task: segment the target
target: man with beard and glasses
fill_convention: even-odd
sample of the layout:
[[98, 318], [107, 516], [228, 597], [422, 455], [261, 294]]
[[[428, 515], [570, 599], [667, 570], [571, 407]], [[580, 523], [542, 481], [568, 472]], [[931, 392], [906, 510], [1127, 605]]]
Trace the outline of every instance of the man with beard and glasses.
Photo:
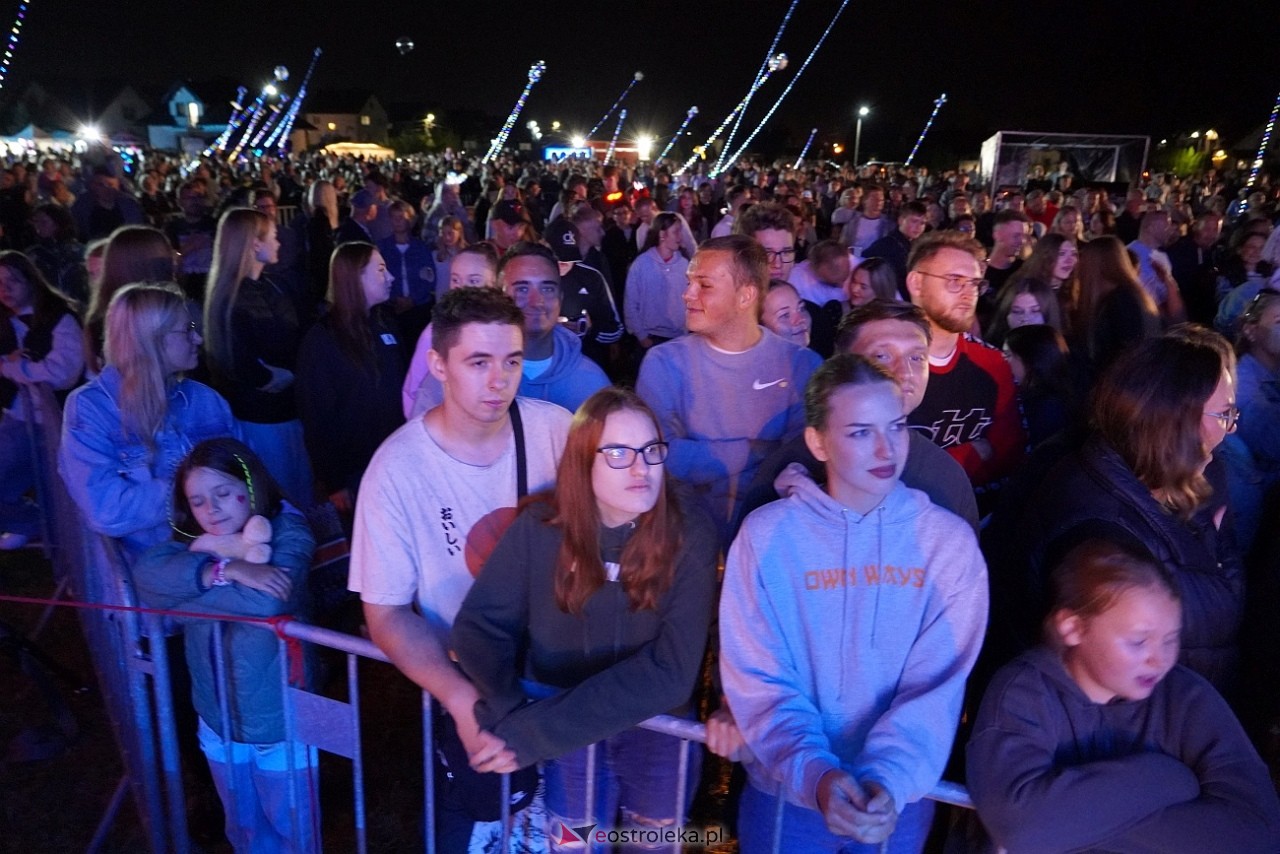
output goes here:
[[912, 426], [927, 431], [935, 443], [947, 451], [962, 465], [979, 494], [1011, 473], [1025, 453], [1026, 438], [1012, 374], [999, 351], [969, 335], [984, 282], [984, 252], [978, 241], [958, 232], [944, 231], [926, 235], [915, 242], [908, 263], [907, 287], [912, 302], [923, 310], [933, 331], [929, 351], [930, 379], [923, 399], [909, 419]]

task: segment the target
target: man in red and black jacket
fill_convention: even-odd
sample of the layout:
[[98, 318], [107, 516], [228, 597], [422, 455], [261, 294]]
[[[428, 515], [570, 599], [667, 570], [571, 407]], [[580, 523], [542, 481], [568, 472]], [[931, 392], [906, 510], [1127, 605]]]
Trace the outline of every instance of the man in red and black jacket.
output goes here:
[[912, 302], [924, 310], [933, 331], [929, 354], [930, 378], [925, 397], [909, 419], [911, 426], [926, 431], [962, 465], [980, 496], [1012, 473], [1024, 457], [1027, 440], [1013, 376], [1000, 351], [966, 333], [972, 329], [984, 270], [984, 251], [978, 242], [959, 232], [942, 231], [929, 234], [915, 241], [908, 264], [907, 287]]

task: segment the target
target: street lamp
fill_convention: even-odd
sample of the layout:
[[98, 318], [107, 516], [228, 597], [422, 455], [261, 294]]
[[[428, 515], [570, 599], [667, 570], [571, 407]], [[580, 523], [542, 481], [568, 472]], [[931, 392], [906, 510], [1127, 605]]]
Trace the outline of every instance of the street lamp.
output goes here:
[[855, 169], [858, 167], [859, 162], [860, 140], [863, 118], [867, 116], [870, 111], [867, 106], [863, 106], [858, 109], [855, 137], [855, 143], [853, 157]]

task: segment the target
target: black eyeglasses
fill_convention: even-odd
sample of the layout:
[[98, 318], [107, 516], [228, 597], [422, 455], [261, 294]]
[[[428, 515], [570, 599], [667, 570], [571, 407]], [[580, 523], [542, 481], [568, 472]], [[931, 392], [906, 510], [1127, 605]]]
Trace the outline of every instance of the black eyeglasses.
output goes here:
[[771, 263], [775, 261], [785, 262], [789, 262], [794, 260], [796, 256], [796, 251], [793, 247], [776, 251], [765, 249], [767, 260]]
[[980, 296], [988, 292], [991, 284], [984, 279], [967, 277], [954, 274], [948, 275], [935, 274], [922, 270], [916, 270], [920, 275], [943, 280], [946, 290], [952, 294], [959, 294], [969, 288], [974, 289]]
[[607, 465], [613, 469], [627, 469], [633, 465], [638, 454], [647, 465], [654, 466], [663, 464], [668, 456], [669, 448], [668, 443], [659, 441], [651, 443], [641, 448], [635, 448], [627, 446], [614, 445], [598, 448], [597, 452], [603, 455]]

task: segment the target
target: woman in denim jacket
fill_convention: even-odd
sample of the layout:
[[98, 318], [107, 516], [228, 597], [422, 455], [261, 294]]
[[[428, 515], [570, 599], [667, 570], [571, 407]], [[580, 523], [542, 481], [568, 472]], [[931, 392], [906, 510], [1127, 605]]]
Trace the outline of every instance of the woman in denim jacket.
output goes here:
[[127, 286], [114, 296], [106, 315], [105, 369], [97, 378], [73, 392], [66, 402], [58, 469], [89, 530], [121, 540], [131, 560], [152, 545], [169, 539], [168, 518], [173, 475], [182, 459], [201, 440], [240, 433], [226, 402], [214, 390], [181, 376], [196, 366], [201, 339], [189, 314], [184, 295], [175, 284]]

